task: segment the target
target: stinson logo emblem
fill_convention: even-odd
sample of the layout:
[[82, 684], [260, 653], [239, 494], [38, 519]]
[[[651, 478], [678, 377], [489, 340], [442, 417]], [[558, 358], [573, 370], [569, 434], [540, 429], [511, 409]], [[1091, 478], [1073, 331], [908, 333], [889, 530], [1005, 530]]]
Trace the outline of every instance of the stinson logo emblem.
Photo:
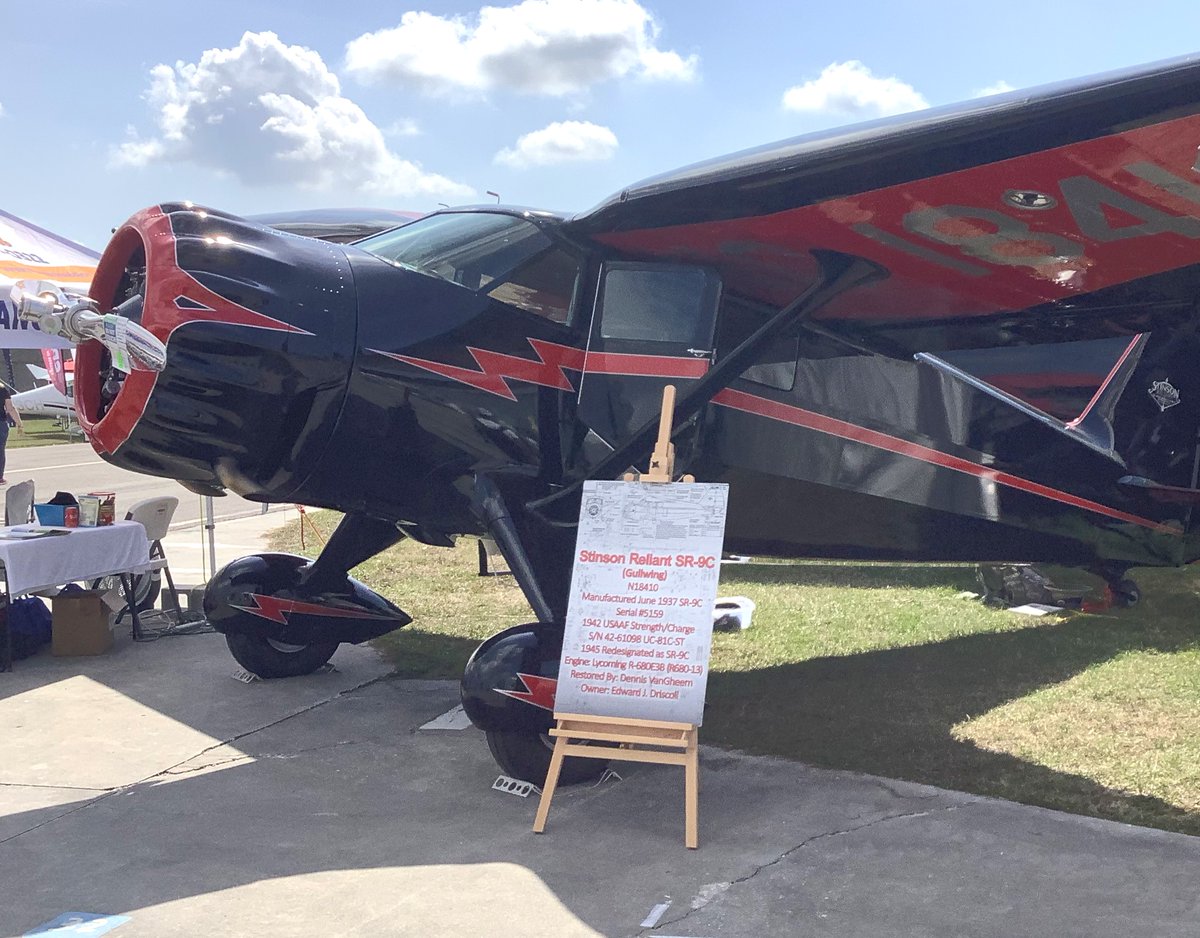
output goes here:
[[1162, 412], [1180, 403], [1180, 393], [1172, 386], [1169, 381], [1164, 379], [1160, 381], [1154, 381], [1147, 391]]

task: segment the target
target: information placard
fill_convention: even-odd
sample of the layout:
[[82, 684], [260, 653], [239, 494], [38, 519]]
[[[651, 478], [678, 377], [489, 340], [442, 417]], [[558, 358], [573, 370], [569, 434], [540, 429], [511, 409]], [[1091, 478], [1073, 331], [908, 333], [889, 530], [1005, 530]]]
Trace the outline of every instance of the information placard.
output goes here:
[[717, 483], [681, 483], [659, 484], [617, 481], [588, 481], [584, 486], [555, 711], [592, 715], [677, 721], [701, 725], [712, 631], [712, 609], [716, 598], [729, 486]]

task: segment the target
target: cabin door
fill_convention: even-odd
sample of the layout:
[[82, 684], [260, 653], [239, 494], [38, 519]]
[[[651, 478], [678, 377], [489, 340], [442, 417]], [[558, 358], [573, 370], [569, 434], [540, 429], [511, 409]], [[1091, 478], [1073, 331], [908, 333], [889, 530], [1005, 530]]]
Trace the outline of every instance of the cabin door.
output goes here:
[[710, 368], [714, 354], [713, 341], [721, 281], [711, 269], [690, 265], [617, 261], [606, 263], [601, 270], [578, 399], [577, 416], [590, 431], [585, 462], [594, 462], [600, 448], [607, 452], [620, 447], [649, 422], [658, 420], [664, 385], [675, 384], [679, 400]]

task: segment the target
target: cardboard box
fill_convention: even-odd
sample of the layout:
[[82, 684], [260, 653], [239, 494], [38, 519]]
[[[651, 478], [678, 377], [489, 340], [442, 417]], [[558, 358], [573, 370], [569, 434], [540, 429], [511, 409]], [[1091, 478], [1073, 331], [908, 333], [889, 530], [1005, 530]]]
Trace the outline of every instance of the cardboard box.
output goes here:
[[91, 492], [87, 495], [99, 498], [97, 525], [102, 526], [114, 524], [115, 518], [115, 493], [107, 492]]
[[104, 654], [113, 646], [113, 636], [109, 624], [109, 612], [103, 601], [104, 590], [88, 590], [56, 596], [52, 601], [52, 632], [51, 651], [54, 656], [79, 656]]

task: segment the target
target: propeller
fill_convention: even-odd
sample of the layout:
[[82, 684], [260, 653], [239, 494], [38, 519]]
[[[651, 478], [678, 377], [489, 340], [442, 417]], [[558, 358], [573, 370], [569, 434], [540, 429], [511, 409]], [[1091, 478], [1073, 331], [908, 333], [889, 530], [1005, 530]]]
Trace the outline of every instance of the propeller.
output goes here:
[[166, 364], [166, 347], [153, 334], [139, 324], [115, 313], [100, 314], [96, 301], [86, 296], [67, 293], [48, 281], [18, 280], [11, 289], [11, 298], [19, 318], [36, 324], [42, 331], [78, 343], [87, 340], [100, 341], [110, 353], [114, 367], [126, 373], [136, 369], [162, 371]]

